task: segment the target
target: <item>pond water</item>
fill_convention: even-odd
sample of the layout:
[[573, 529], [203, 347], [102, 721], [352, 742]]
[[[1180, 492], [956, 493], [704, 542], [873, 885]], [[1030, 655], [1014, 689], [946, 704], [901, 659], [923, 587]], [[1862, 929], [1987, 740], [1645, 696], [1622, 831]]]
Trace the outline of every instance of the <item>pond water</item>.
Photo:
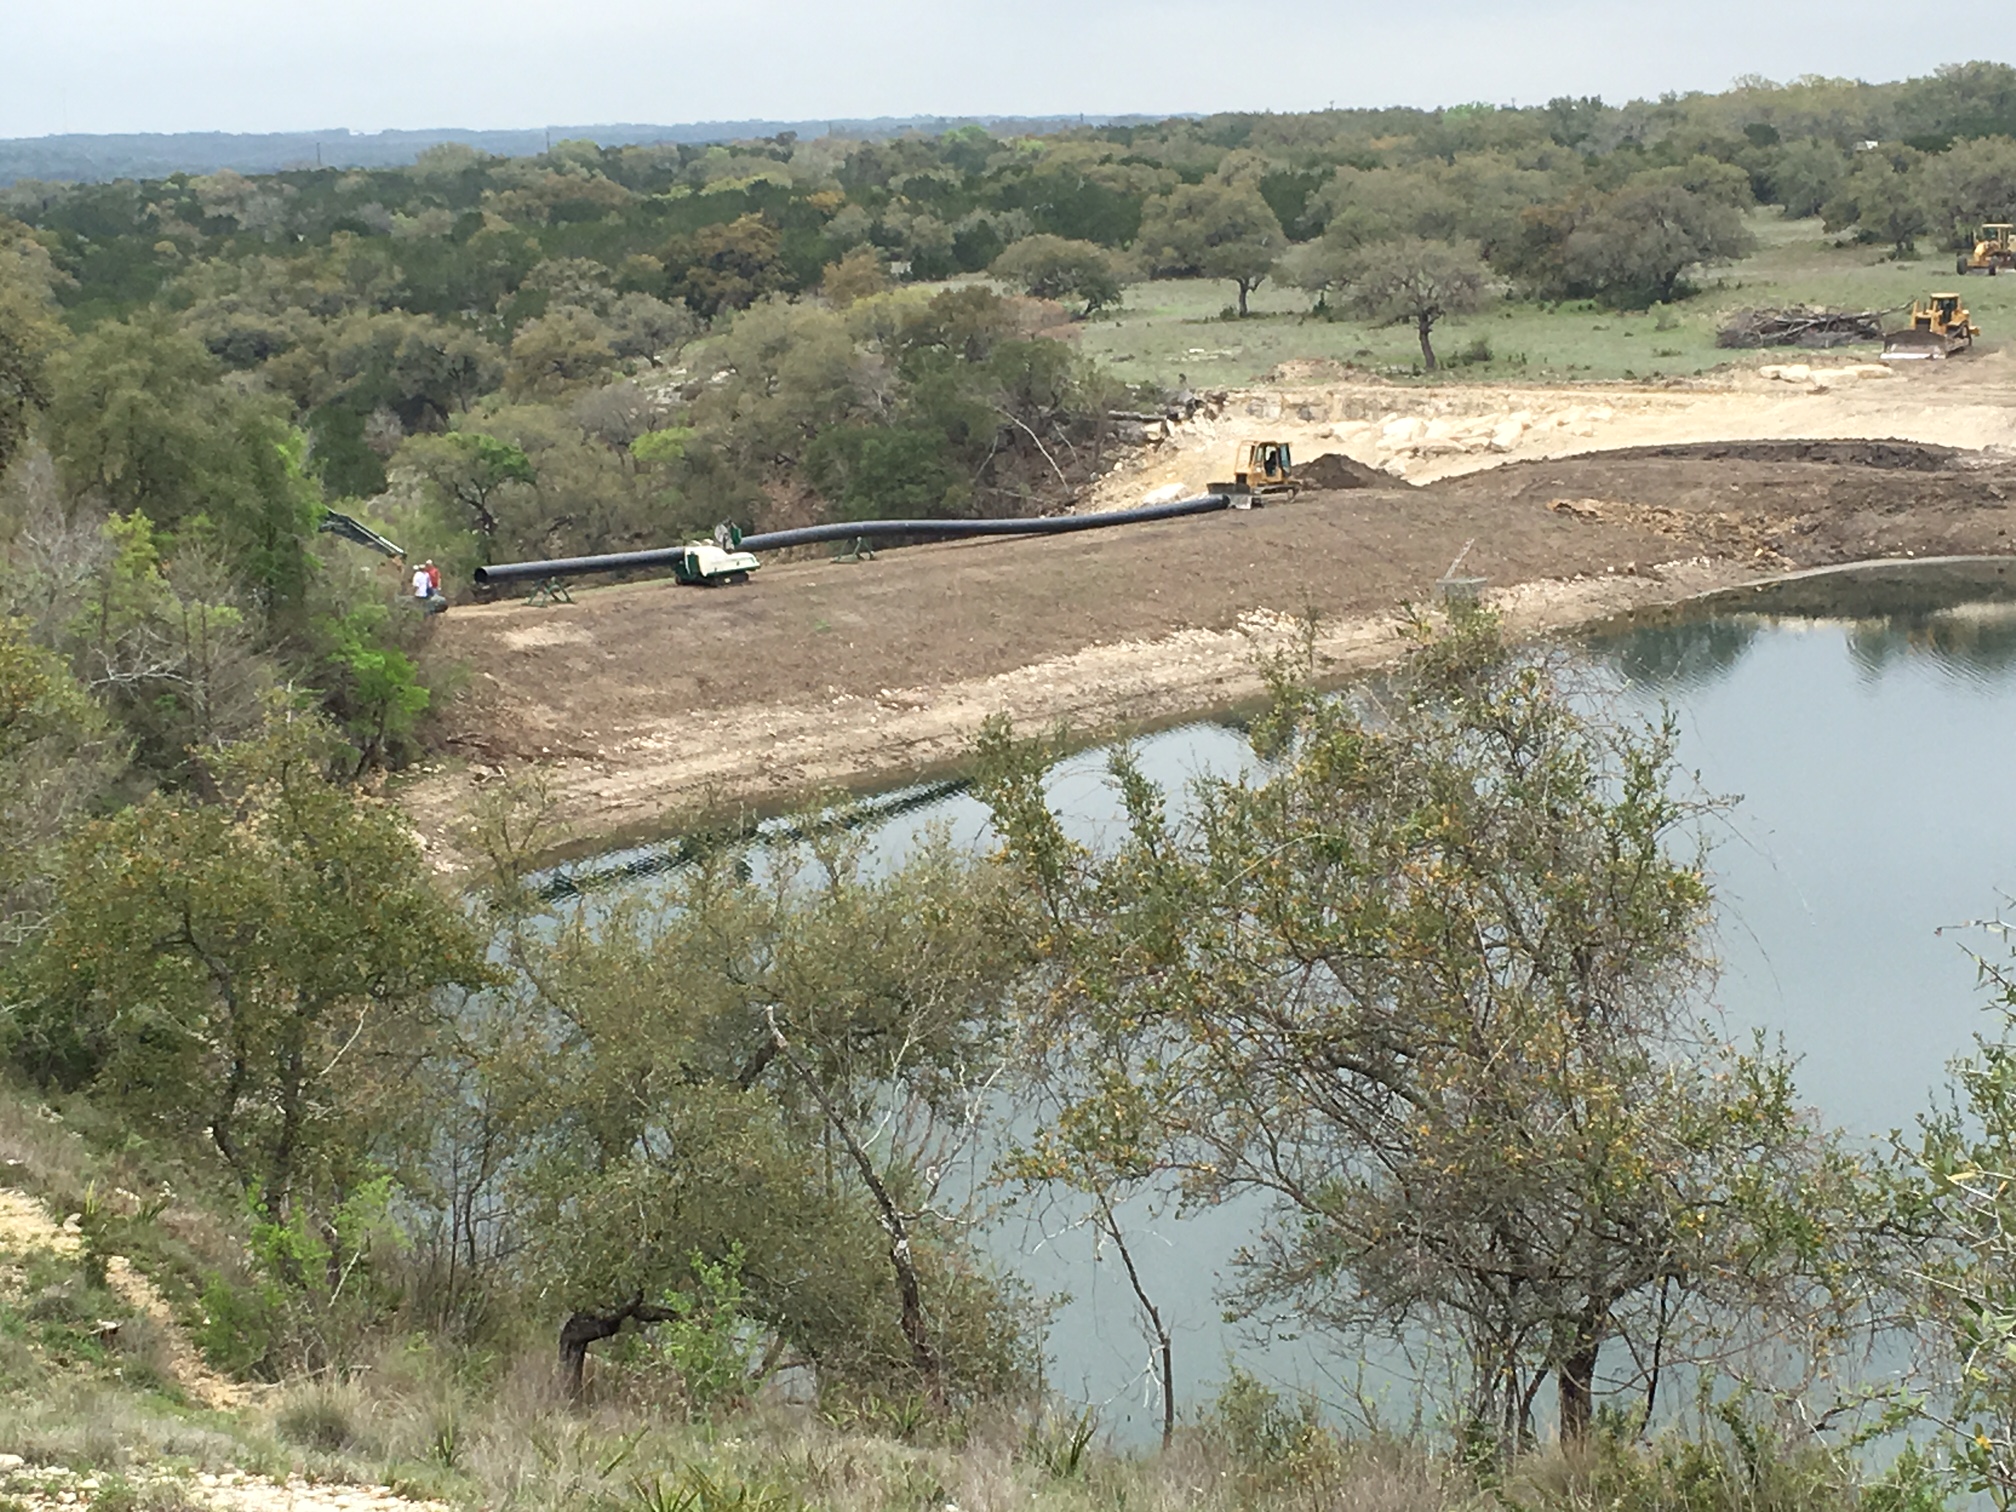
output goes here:
[[[1861, 1137], [1909, 1125], [1984, 1020], [1971, 950], [1996, 948], [1971, 922], [1994, 916], [2016, 893], [2016, 593], [2001, 564], [1956, 564], [1832, 575], [1595, 631], [1573, 648], [1612, 684], [1623, 712], [1651, 714], [1670, 704], [1682, 724], [1681, 757], [1707, 791], [1740, 799], [1721, 823], [1713, 865], [1719, 903], [1720, 1007], [1732, 1035], [1762, 1027], [1798, 1056], [1801, 1094], [1829, 1121]], [[1212, 1396], [1230, 1358], [1283, 1387], [1382, 1398], [1403, 1418], [1412, 1395], [1398, 1361], [1341, 1361], [1300, 1339], [1256, 1337], [1221, 1321], [1218, 1293], [1228, 1259], [1250, 1233], [1258, 1211], [1243, 1204], [1180, 1220], [1140, 1202], [1124, 1213], [1145, 1284], [1175, 1328], [1178, 1403], [1189, 1408]], [[1144, 1436], [1160, 1416], [1146, 1376], [1147, 1345], [1125, 1276], [1066, 1211], [1010, 1218], [990, 1236], [998, 1255], [1042, 1294], [1063, 1295], [1048, 1338], [1049, 1383], [1075, 1400], [1100, 1404], [1102, 1420], [1124, 1437]], [[930, 824], [976, 844], [986, 832], [983, 810], [954, 783], [886, 795], [873, 822], [873, 847], [893, 857]], [[1234, 771], [1250, 758], [1236, 722], [1186, 724], [1136, 743], [1142, 767], [1173, 788], [1193, 773]], [[1084, 833], [1096, 833], [1115, 813], [1099, 749], [1070, 759], [1053, 776], [1053, 798]], [[570, 871], [641, 874], [677, 860], [664, 848], [624, 852]]]

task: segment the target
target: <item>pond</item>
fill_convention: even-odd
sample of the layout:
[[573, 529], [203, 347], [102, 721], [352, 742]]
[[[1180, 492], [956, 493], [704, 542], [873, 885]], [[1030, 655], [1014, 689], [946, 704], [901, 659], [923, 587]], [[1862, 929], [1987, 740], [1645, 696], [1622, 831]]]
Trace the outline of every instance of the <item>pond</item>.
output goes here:
[[[1571, 643], [1626, 714], [1653, 715], [1669, 704], [1682, 724], [1681, 758], [1707, 791], [1740, 799], [1720, 822], [1713, 864], [1718, 902], [1719, 1006], [1732, 1036], [1760, 1027], [1798, 1056], [1800, 1092], [1828, 1121], [1865, 1138], [1910, 1125], [1984, 1021], [1972, 950], [1993, 951], [1994, 941], [1969, 923], [1994, 916], [2016, 892], [2016, 587], [1993, 562], [1936, 564], [1811, 577], [1592, 631]], [[1282, 1387], [1381, 1400], [1403, 1418], [1413, 1395], [1398, 1361], [1340, 1361], [1304, 1340], [1258, 1338], [1221, 1320], [1218, 1292], [1229, 1257], [1250, 1234], [1257, 1210], [1242, 1204], [1179, 1220], [1141, 1203], [1124, 1212], [1145, 1286], [1175, 1327], [1178, 1403], [1189, 1408], [1211, 1397], [1231, 1358]], [[1124, 1273], [1067, 1211], [1022, 1214], [992, 1231], [995, 1252], [1041, 1294], [1063, 1295], [1047, 1339], [1049, 1383], [1066, 1396], [1100, 1406], [1102, 1420], [1124, 1437], [1142, 1437], [1160, 1417], [1146, 1374], [1147, 1344]], [[983, 840], [985, 813], [956, 783], [896, 792], [876, 800], [871, 845], [894, 857], [928, 825], [946, 826], [964, 843]], [[1193, 773], [1234, 771], [1251, 759], [1236, 721], [1182, 725], [1136, 743], [1143, 769], [1174, 789]], [[1085, 834], [1114, 821], [1102, 749], [1067, 760], [1053, 776], [1053, 799]], [[642, 875], [676, 862], [677, 850], [644, 848], [567, 869], [571, 875]]]

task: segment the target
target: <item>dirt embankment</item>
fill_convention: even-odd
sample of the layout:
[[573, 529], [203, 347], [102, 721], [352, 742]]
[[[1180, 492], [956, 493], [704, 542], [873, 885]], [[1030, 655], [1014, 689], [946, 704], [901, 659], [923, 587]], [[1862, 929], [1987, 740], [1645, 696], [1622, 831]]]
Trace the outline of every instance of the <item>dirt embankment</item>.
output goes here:
[[1422, 483], [1513, 462], [1553, 459], [1589, 451], [1725, 441], [1889, 438], [1974, 450], [2016, 447], [2016, 352], [1997, 350], [1901, 370], [1865, 361], [1775, 364], [1696, 379], [1643, 384], [1406, 386], [1362, 378], [1344, 380], [1324, 364], [1286, 364], [1273, 387], [1233, 394], [1221, 413], [1181, 423], [1113, 468], [1091, 491], [1084, 508], [1121, 508], [1161, 489], [1174, 498], [1222, 475], [1235, 441], [1262, 436], [1289, 442], [1302, 460], [1335, 451], [1386, 475]]
[[1088, 733], [1130, 729], [1255, 696], [1259, 655], [1290, 643], [1303, 616], [1320, 616], [1319, 658], [1331, 673], [1374, 664], [1397, 652], [1396, 605], [1426, 600], [1459, 553], [1519, 630], [1541, 630], [1789, 570], [1874, 557], [2008, 552], [2016, 462], [1882, 435], [1871, 438], [1639, 439], [1623, 451], [1513, 462], [1428, 482], [1309, 492], [1287, 505], [1068, 537], [963, 543], [886, 552], [867, 562], [770, 562], [749, 587], [687, 591], [659, 581], [578, 591], [578, 603], [537, 610], [516, 602], [454, 611], [440, 626], [434, 652], [470, 668], [465, 689], [445, 715], [453, 762], [404, 785], [402, 797], [423, 835], [440, 845], [478, 785], [519, 766], [542, 764], [564, 820], [583, 837], [648, 831], [693, 808], [782, 803], [826, 786], [889, 781], [959, 761], [984, 718], [1003, 712], [1025, 728], [1063, 720]]

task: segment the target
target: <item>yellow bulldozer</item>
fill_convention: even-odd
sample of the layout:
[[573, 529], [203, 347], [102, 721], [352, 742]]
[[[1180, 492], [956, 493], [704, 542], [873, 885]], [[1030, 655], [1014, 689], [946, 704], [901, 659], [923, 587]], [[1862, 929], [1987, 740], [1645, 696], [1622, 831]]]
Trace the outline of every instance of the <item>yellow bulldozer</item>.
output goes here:
[[1230, 495], [1235, 507], [1250, 507], [1255, 503], [1293, 500], [1299, 489], [1292, 479], [1292, 461], [1290, 447], [1286, 442], [1262, 440], [1241, 443], [1236, 454], [1232, 481], [1211, 483], [1206, 491]]
[[1909, 326], [1885, 335], [1882, 359], [1887, 362], [1946, 358], [1957, 352], [1969, 349], [1980, 332], [1971, 322], [1970, 316], [1958, 293], [1932, 293], [1923, 301], [1913, 301]]
[[1989, 223], [1979, 226], [1971, 252], [1962, 252], [1956, 256], [1956, 274], [1981, 273], [1995, 277], [2000, 271], [2016, 267], [2016, 226], [2008, 223]]

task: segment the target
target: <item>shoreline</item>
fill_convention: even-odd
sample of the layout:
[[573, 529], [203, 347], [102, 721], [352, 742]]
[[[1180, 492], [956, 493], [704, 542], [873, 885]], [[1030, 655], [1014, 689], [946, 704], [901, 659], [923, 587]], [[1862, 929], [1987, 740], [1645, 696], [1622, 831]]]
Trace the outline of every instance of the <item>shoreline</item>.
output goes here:
[[[882, 789], [941, 779], [961, 768], [985, 719], [1000, 713], [1022, 730], [1064, 726], [1074, 744], [1095, 744], [1142, 734], [1252, 704], [1265, 695], [1262, 661], [1294, 647], [1304, 630], [1300, 619], [1256, 608], [1231, 630], [1186, 630], [1151, 640], [1103, 643], [997, 674], [936, 685], [881, 689], [873, 698], [841, 695], [822, 704], [762, 704], [697, 715], [676, 730], [660, 729], [589, 758], [568, 754], [538, 763], [434, 765], [395, 785], [390, 796], [406, 813], [436, 869], [451, 876], [468, 868], [452, 837], [482, 789], [516, 772], [539, 770], [548, 787], [560, 838], [539, 853], [544, 864], [663, 839], [681, 823], [732, 814], [761, 819], [834, 792]], [[1528, 639], [1765, 584], [1790, 574], [1758, 574], [1754, 564], [1695, 557], [1628, 572], [1536, 579], [1492, 589], [1485, 598], [1515, 638]], [[1313, 647], [1319, 681], [1341, 680], [1393, 663], [1403, 652], [1401, 604], [1383, 613], [1319, 619]]]

